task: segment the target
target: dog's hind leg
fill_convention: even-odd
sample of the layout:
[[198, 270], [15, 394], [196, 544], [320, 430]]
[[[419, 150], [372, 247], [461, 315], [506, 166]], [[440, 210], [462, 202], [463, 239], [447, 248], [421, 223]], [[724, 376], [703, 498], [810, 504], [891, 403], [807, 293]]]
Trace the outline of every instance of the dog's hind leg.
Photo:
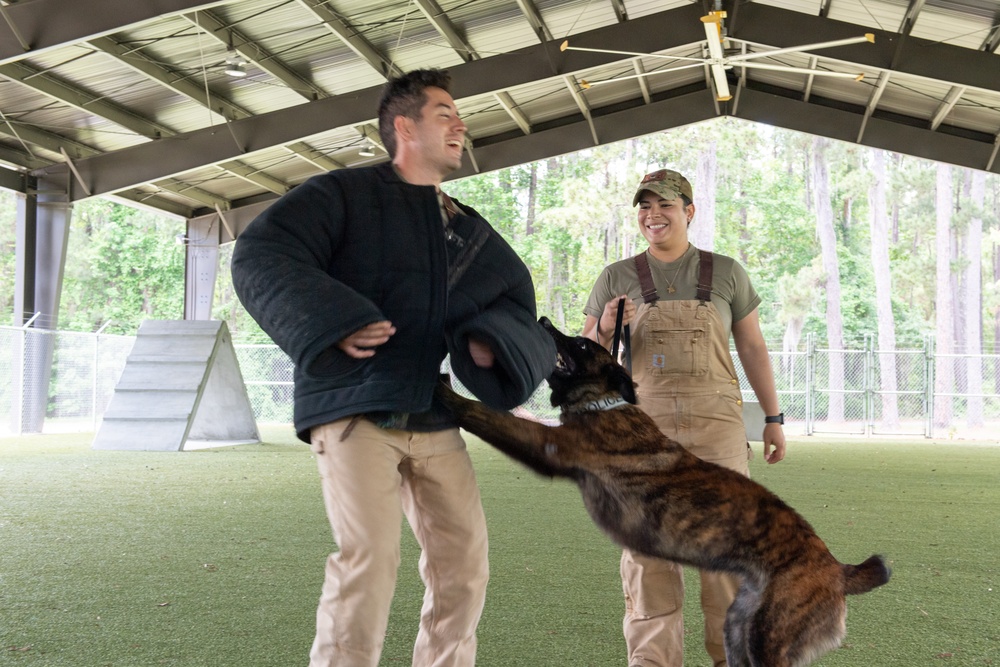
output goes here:
[[842, 595], [820, 585], [815, 587], [771, 586], [764, 593], [760, 607], [749, 625], [748, 651], [750, 656], [750, 664], [756, 667], [803, 667], [839, 645], [845, 633], [846, 606]]
[[727, 612], [724, 628], [726, 658], [728, 667], [753, 667], [749, 653], [748, 646], [750, 625], [760, 604], [760, 589], [744, 580]]

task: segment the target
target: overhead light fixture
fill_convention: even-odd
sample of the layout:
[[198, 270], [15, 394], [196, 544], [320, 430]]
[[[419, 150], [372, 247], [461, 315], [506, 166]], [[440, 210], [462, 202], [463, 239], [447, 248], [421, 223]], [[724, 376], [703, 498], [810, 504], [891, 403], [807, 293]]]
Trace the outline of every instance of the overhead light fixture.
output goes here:
[[374, 143], [369, 140], [363, 146], [359, 152], [359, 155], [365, 157], [373, 157], [375, 154], [375, 147]]
[[236, 78], [242, 78], [247, 75], [246, 68], [247, 61], [238, 53], [234, 49], [230, 48], [227, 55], [225, 73], [230, 76]]

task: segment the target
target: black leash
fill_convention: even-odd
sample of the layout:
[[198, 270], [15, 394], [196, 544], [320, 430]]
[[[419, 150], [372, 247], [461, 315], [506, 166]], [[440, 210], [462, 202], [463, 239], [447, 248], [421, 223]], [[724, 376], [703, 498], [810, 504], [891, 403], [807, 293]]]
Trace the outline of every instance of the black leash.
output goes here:
[[619, 345], [621, 342], [623, 351], [623, 365], [631, 375], [630, 327], [627, 323], [622, 327], [625, 304], [624, 297], [619, 300], [615, 326], [611, 353], [617, 362]]

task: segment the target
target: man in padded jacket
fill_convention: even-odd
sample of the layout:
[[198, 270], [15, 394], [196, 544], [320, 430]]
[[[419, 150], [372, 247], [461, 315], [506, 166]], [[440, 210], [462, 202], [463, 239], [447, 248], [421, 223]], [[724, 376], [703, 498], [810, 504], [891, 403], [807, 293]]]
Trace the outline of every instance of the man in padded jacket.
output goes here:
[[377, 667], [399, 564], [400, 517], [405, 514], [421, 547], [420, 572], [427, 589], [412, 664], [430, 667], [475, 664], [475, 631], [483, 605], [488, 574], [486, 529], [479, 494], [465, 445], [449, 417], [432, 401], [443, 358], [450, 353], [453, 373], [480, 401], [507, 410], [525, 401], [556, 362], [553, 342], [537, 323], [533, 285], [528, 270], [506, 242], [474, 210], [447, 197], [438, 187], [445, 176], [460, 166], [466, 129], [448, 92], [449, 76], [439, 70], [417, 70], [387, 83], [379, 109], [380, 135], [393, 161], [370, 167], [335, 171], [315, 177], [286, 194], [248, 226], [236, 244], [232, 265], [234, 284], [244, 307], [295, 363], [295, 426], [298, 437], [310, 443], [319, 464], [327, 513], [339, 550], [328, 557], [310, 666]]

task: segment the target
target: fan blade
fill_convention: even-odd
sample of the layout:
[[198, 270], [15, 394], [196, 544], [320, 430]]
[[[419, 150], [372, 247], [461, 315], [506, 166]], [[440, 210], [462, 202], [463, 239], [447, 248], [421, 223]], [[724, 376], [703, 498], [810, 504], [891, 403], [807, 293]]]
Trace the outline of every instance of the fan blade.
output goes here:
[[579, 47], [573, 47], [568, 45], [568, 39], [559, 46], [561, 51], [571, 50], [576, 51], [603, 53], [611, 54], [626, 55], [649, 58], [657, 58], [696, 62], [702, 63], [705, 59], [671, 55], [652, 54], [637, 52], [614, 50]]
[[829, 71], [789, 66], [775, 65], [761, 63], [741, 62], [733, 65], [735, 67], [744, 67], [754, 69], [760, 69], [772, 71], [778, 71], [839, 78], [848, 78], [860, 81], [864, 78], [864, 73], [833, 72]]
[[697, 59], [696, 63], [646, 72], [641, 74], [627, 75], [599, 81], [590, 81], [583, 79], [579, 80], [582, 88], [587, 89], [593, 86], [622, 81], [639, 78], [646, 77], [657, 74], [698, 67], [702, 67], [707, 63], [702, 59]]
[[864, 42], [874, 43], [874, 34], [869, 33], [864, 36], [827, 42], [808, 44], [795, 47], [790, 47], [769, 51], [744, 54], [732, 56], [728, 58], [728, 62], [735, 63], [756, 58], [771, 57], [788, 53], [794, 53], [805, 52], [814, 50]]
[[726, 76], [725, 69], [722, 65], [714, 64], [710, 66], [713, 82], [715, 87], [716, 95], [718, 101], [725, 101], [731, 99], [732, 96], [729, 89], [728, 81]]
[[725, 60], [722, 44], [721, 22], [726, 13], [722, 12], [713, 12], [701, 18], [705, 30], [710, 58], [708, 63], [718, 102], [731, 99], [728, 81], [726, 76], [724, 64]]
[[710, 57], [714, 59], [722, 59], [724, 55], [722, 47], [721, 18], [718, 14], [714, 12], [701, 18], [706, 35]]

